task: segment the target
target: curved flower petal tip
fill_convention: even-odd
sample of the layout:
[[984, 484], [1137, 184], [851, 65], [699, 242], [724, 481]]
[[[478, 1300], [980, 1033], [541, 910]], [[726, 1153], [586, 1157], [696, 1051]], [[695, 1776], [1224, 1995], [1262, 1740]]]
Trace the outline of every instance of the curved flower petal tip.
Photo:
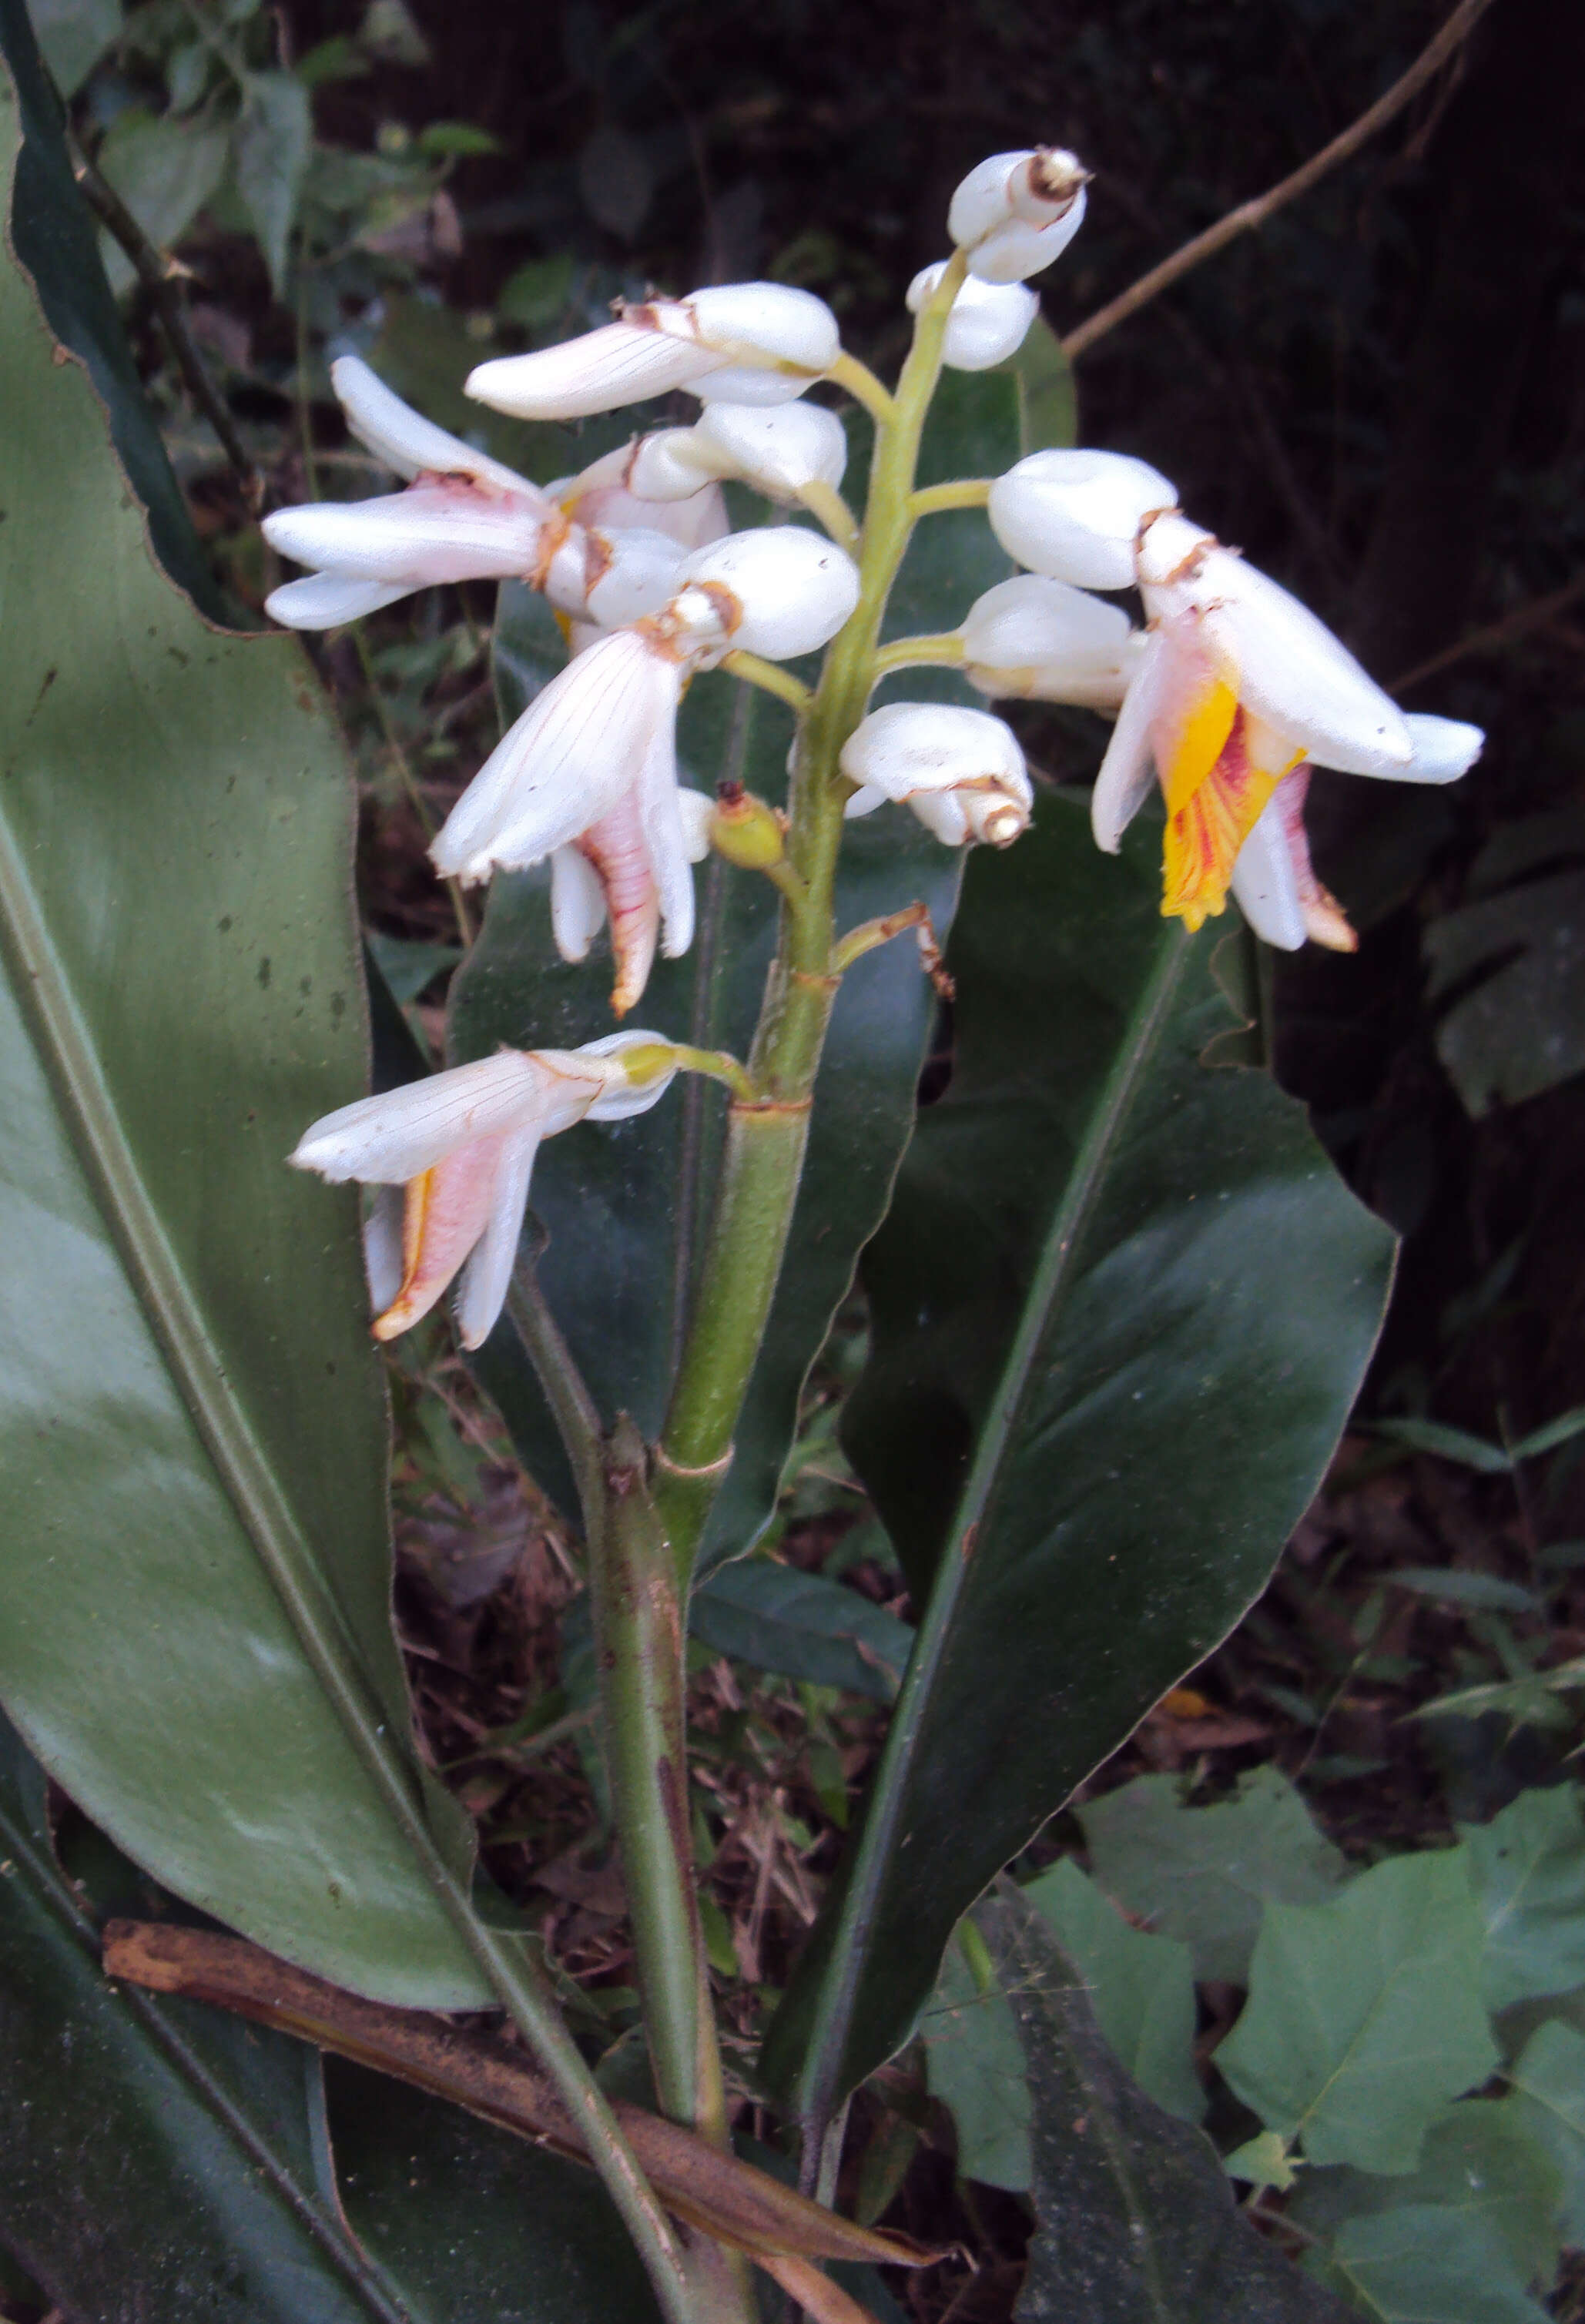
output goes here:
[[1005, 723], [985, 712], [948, 705], [900, 703], [887, 706], [865, 717], [843, 749], [841, 770], [860, 790], [847, 804], [847, 816], [868, 811], [873, 793], [908, 806], [945, 844], [955, 844], [971, 838], [1003, 847], [1027, 827], [1034, 799], [1020, 746]]
[[1255, 935], [1278, 949], [1297, 950], [1308, 939], [1332, 950], [1350, 953], [1358, 948], [1358, 938], [1341, 905], [1315, 876], [1303, 819], [1312, 769], [1302, 764], [1281, 782], [1239, 851], [1230, 882], [1234, 898]]
[[370, 1240], [371, 1286], [380, 1310], [373, 1327], [377, 1339], [392, 1339], [421, 1319], [461, 1271], [458, 1323], [465, 1346], [480, 1346], [499, 1316], [508, 1289], [539, 1143], [585, 1118], [619, 1120], [656, 1102], [676, 1073], [675, 1056], [657, 1035], [628, 1033], [572, 1051], [506, 1052], [339, 1110], [308, 1130], [290, 1160], [331, 1179], [404, 1185], [400, 1260], [389, 1248], [388, 1217], [376, 1206]]
[[1088, 174], [1075, 156], [1063, 149], [1039, 148], [992, 155], [972, 171], [955, 190], [948, 212], [948, 231], [955, 245], [968, 251], [971, 273], [987, 282], [1000, 285], [1018, 281], [1050, 265], [1068, 246], [1083, 218]]
[[806, 527], [793, 525], [735, 533], [688, 558], [683, 568], [684, 581], [694, 588], [724, 591], [732, 602], [727, 609], [730, 646], [779, 660], [795, 658], [825, 645], [846, 622], [858, 603], [860, 585], [857, 567], [841, 548]]
[[682, 300], [659, 300], [623, 309], [617, 320], [581, 337], [523, 355], [492, 360], [476, 368], [465, 384], [468, 395], [516, 416], [532, 419], [564, 419], [589, 415], [685, 386], [734, 401], [775, 402], [790, 400], [831, 366], [840, 352], [840, 335], [832, 311], [813, 294], [776, 283], [751, 283], [707, 288]]
[[264, 613], [284, 627], [305, 631], [328, 630], [362, 618], [411, 594], [406, 584], [389, 585], [360, 580], [338, 572], [315, 573], [277, 587], [264, 599]]
[[1396, 779], [1430, 784], [1442, 784], [1460, 779], [1479, 760], [1484, 746], [1485, 732], [1474, 724], [1426, 714], [1409, 713], [1405, 719], [1415, 753], [1410, 766], [1396, 771]]
[[[1039, 310], [1038, 298], [1020, 282], [990, 283], [971, 274], [956, 295], [948, 317], [943, 346], [943, 362], [950, 368], [972, 372], [990, 368], [1016, 354]], [[911, 312], [919, 313], [941, 280], [945, 261], [920, 271], [909, 285], [905, 302]]]
[[282, 509], [263, 519], [263, 530], [272, 547], [293, 561], [355, 580], [375, 582], [405, 590], [473, 578], [502, 578], [533, 571], [548, 520], [555, 515], [548, 501], [526, 484], [510, 494], [464, 477], [429, 480], [412, 484], [401, 493], [354, 502], [310, 504]]
[[1039, 573], [1089, 588], [1117, 589], [1132, 586], [1136, 579], [1135, 548], [1144, 521], [1156, 512], [1176, 508], [1176, 489], [1157, 471], [1137, 457], [1102, 451], [1051, 449], [1027, 456], [992, 484], [988, 503], [989, 521], [1000, 544], [1018, 562]]
[[401, 401], [360, 357], [340, 356], [330, 367], [331, 384], [354, 437], [399, 475], [410, 480], [425, 473], [439, 475], [470, 475], [509, 491], [535, 491], [523, 477], [422, 417]]
[[966, 676], [978, 690], [991, 696], [1033, 698], [1113, 711], [1120, 706], [1146, 641], [1122, 610], [1063, 581], [1027, 573], [998, 585], [977, 599], [962, 626]]

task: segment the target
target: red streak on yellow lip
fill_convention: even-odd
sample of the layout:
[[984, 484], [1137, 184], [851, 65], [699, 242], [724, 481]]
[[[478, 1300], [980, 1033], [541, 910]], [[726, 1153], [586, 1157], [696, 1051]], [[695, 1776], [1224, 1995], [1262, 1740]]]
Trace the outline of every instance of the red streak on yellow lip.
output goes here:
[[[1182, 918], [1191, 933], [1223, 910], [1238, 853], [1285, 774], [1300, 754], [1272, 769], [1259, 765], [1250, 757], [1247, 715], [1237, 705], [1215, 755], [1196, 783], [1184, 791], [1180, 779], [1203, 758], [1205, 740], [1215, 729], [1216, 720], [1204, 714], [1172, 763], [1180, 783], [1167, 789], [1168, 817], [1165, 835], [1163, 915]], [[1231, 692], [1219, 683], [1217, 692]]]

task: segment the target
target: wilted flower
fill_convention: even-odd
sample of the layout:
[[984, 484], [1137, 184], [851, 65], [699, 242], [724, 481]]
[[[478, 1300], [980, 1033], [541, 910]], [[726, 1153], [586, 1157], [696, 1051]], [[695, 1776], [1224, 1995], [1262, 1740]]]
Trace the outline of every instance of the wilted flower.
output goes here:
[[664, 299], [619, 307], [617, 320], [576, 338], [522, 355], [493, 359], [475, 368], [465, 383], [466, 393], [497, 409], [525, 419], [567, 419], [611, 410], [685, 387], [704, 400], [770, 405], [792, 400], [833, 366], [841, 353], [839, 328], [831, 309], [812, 293], [782, 284], [754, 282], [704, 288], [679, 300]]
[[843, 809], [848, 819], [869, 812], [887, 799], [907, 804], [935, 835], [951, 846], [971, 839], [1007, 846], [1027, 827], [1034, 800], [1020, 747], [1009, 726], [991, 714], [953, 705], [898, 703], [883, 706], [867, 716], [847, 740], [840, 757], [841, 770], [859, 787]]
[[[1016, 354], [1038, 312], [1038, 298], [1020, 282], [989, 282], [971, 274], [957, 292], [947, 318], [941, 357], [946, 367], [971, 372], [990, 368]], [[920, 313], [945, 272], [944, 261], [917, 272], [909, 285], [905, 300], [910, 312]]]
[[839, 485], [847, 463], [846, 434], [836, 414], [822, 407], [800, 401], [767, 409], [728, 403], [708, 404], [694, 426], [657, 431], [639, 439], [628, 456], [625, 484], [640, 506], [648, 502], [674, 503], [696, 495], [711, 481], [732, 477], [751, 484], [770, 498], [786, 503], [796, 501], [812, 484]]
[[279, 511], [264, 521], [264, 535], [282, 555], [319, 570], [272, 592], [265, 609], [284, 625], [301, 629], [328, 627], [366, 614], [422, 586], [473, 579], [524, 578], [567, 614], [613, 625], [659, 609], [673, 593], [681, 555], [663, 528], [606, 532], [573, 523], [548, 493], [410, 411], [358, 358], [345, 357], [332, 366], [332, 381], [354, 433], [410, 482], [403, 492], [358, 502], [305, 504]]
[[976, 601], [961, 627], [966, 678], [981, 692], [993, 697], [1031, 698], [1115, 711], [1119, 706], [1147, 638], [1120, 610], [1071, 585], [1036, 574], [1024, 574], [995, 586]]
[[1053, 263], [1071, 242], [1083, 218], [1088, 173], [1072, 153], [1061, 149], [1040, 148], [993, 155], [980, 164], [958, 184], [948, 211], [948, 229], [954, 244], [968, 252], [970, 272], [986, 282], [1000, 285], [1018, 281]]
[[[1195, 928], [1222, 908], [1237, 860], [1283, 779], [1304, 761], [1366, 775], [1416, 779], [1415, 740], [1402, 714], [1328, 630], [1287, 592], [1175, 512], [1148, 520], [1140, 536], [1135, 568], [1152, 630], [1129, 688], [1094, 789], [1092, 816], [1097, 842], [1112, 852], [1156, 772], [1167, 805], [1163, 910]], [[1462, 769], [1451, 761], [1419, 779], [1450, 779]]]
[[987, 512], [997, 539], [1010, 556], [1031, 570], [1088, 588], [1120, 589], [1134, 585], [1136, 549], [1141, 527], [1151, 515], [1177, 508], [1178, 494], [1167, 479], [1140, 459], [1105, 451], [1049, 448], [1026, 456], [991, 485]]
[[[461, 1269], [457, 1317], [463, 1344], [475, 1349], [487, 1337], [505, 1304], [539, 1142], [585, 1119], [613, 1121], [648, 1109], [668, 1088], [676, 1066], [655, 1058], [659, 1036], [629, 1031], [571, 1051], [508, 1051], [343, 1107], [311, 1126], [288, 1159], [332, 1181], [404, 1186], [400, 1281], [372, 1286], [380, 1311], [373, 1326], [376, 1339], [389, 1340], [419, 1321]], [[641, 1046], [650, 1052], [635, 1074], [623, 1057]]]
[[661, 613], [594, 641], [546, 687], [507, 733], [457, 803], [430, 850], [438, 870], [472, 883], [552, 857], [556, 933], [567, 957], [582, 958], [599, 924], [585, 866], [593, 871], [612, 924], [618, 977], [612, 1004], [621, 1014], [643, 991], [659, 930], [666, 956], [678, 957], [693, 941], [694, 898], [690, 864], [705, 851], [699, 816], [686, 806], [677, 779], [675, 718], [685, 679], [739, 647], [773, 659], [788, 659], [819, 647], [842, 626], [858, 600], [857, 569], [839, 548], [800, 527], [730, 535], [683, 561], [680, 588]]

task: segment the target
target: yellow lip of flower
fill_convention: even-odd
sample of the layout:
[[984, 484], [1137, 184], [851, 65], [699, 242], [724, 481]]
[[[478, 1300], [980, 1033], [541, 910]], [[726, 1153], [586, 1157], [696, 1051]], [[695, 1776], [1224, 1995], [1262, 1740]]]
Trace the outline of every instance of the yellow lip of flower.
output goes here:
[[1171, 732], [1159, 741], [1157, 761], [1167, 812], [1164, 845], [1163, 916], [1181, 918], [1192, 933], [1223, 910], [1239, 853], [1281, 779], [1303, 757], [1242, 707], [1230, 677], [1212, 668], [1180, 705]]

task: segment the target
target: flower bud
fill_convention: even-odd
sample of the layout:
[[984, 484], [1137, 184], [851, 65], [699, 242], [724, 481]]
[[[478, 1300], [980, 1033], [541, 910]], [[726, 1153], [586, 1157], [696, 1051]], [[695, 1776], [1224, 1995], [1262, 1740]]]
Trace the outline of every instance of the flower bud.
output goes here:
[[[943, 346], [943, 362], [950, 368], [973, 372], [990, 368], [1016, 354], [1038, 312], [1038, 298], [1020, 282], [992, 284], [970, 276], [957, 293], [948, 317]], [[906, 304], [912, 313], [919, 313], [941, 280], [945, 262], [940, 262], [917, 274], [908, 290]]]
[[719, 783], [709, 821], [709, 842], [715, 853], [738, 868], [762, 872], [782, 862], [785, 855], [785, 825], [782, 818], [766, 803], [736, 782]]
[[884, 798], [907, 804], [945, 844], [960, 844], [971, 838], [1003, 847], [1027, 828], [1034, 799], [1020, 746], [1005, 722], [981, 711], [950, 705], [898, 703], [886, 706], [866, 716], [845, 744], [840, 757], [841, 770], [860, 788], [843, 810], [848, 819], [869, 811]]
[[[639, 492], [631, 483], [631, 467], [637, 453], [652, 438], [616, 447], [576, 476], [559, 480], [546, 488], [547, 493], [575, 522], [608, 532], [637, 530], [666, 533], [684, 553], [725, 536], [733, 529], [719, 486], [695, 475], [687, 479], [687, 491], [675, 498]], [[687, 436], [689, 430], [663, 431]]]
[[803, 526], [783, 526], [736, 533], [694, 554], [681, 567], [686, 593], [727, 593], [737, 615], [730, 623], [730, 646], [779, 660], [794, 658], [822, 647], [846, 622], [859, 601], [859, 576], [853, 561], [836, 545]]
[[1120, 706], [1144, 640], [1123, 612], [1064, 582], [1027, 573], [998, 585], [977, 599], [962, 626], [966, 677], [978, 690], [991, 696], [1041, 699], [1110, 711]]
[[641, 438], [631, 453], [628, 475], [629, 488], [636, 496], [670, 502], [699, 492], [707, 481], [732, 477], [748, 483], [772, 498], [790, 503], [812, 482], [838, 485], [846, 465], [846, 436], [834, 412], [801, 401], [768, 409], [725, 403], [707, 405], [694, 427], [661, 430]]
[[949, 208], [948, 229], [954, 244], [968, 251], [971, 273], [990, 284], [1015, 283], [1055, 263], [1074, 235], [1084, 216], [1087, 174], [1074, 156], [1062, 149], [1042, 148], [993, 155], [980, 164], [959, 184]]
[[1145, 462], [1124, 455], [1095, 450], [1051, 449], [1027, 456], [992, 484], [988, 505], [989, 520], [1000, 543], [1018, 562], [1040, 573], [1091, 588], [1120, 589], [1136, 580], [1135, 548], [1144, 521], [1156, 512], [1175, 510], [1177, 494], [1168, 481]]

